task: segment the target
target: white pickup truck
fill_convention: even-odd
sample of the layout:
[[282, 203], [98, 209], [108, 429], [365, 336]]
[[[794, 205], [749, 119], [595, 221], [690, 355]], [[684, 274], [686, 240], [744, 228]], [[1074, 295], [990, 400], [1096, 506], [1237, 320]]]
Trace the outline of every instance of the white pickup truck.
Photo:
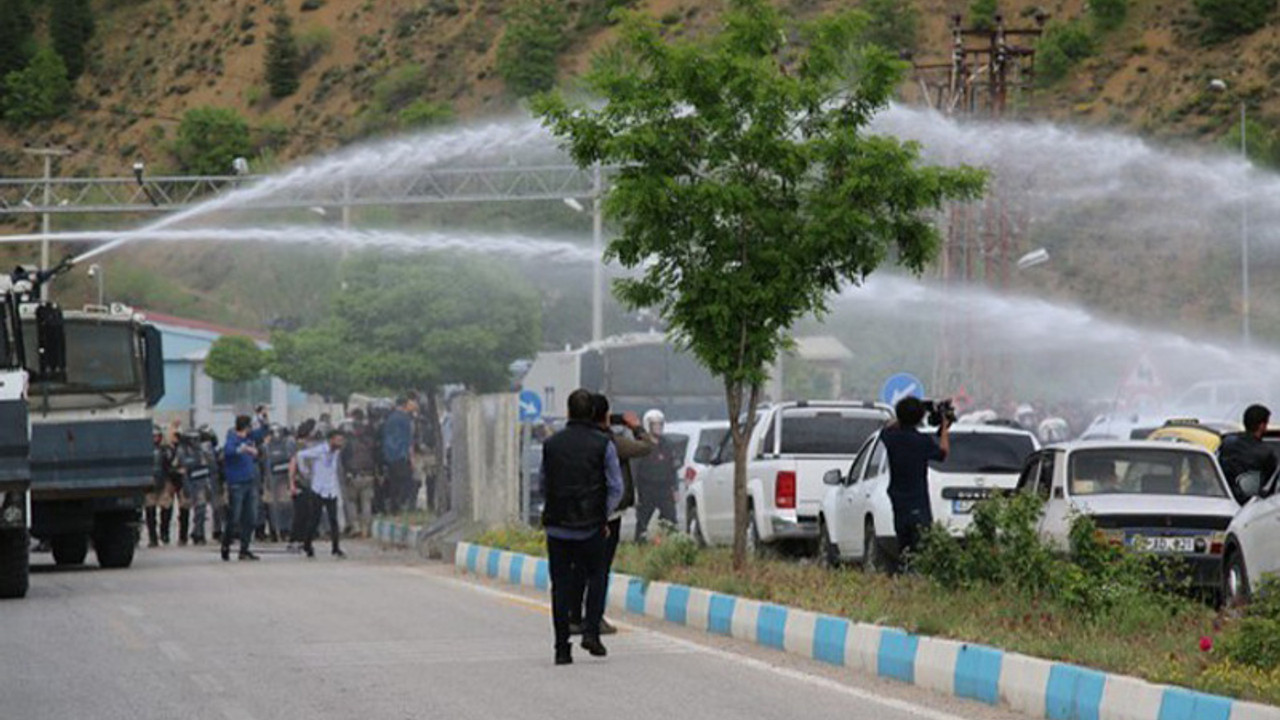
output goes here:
[[[774, 404], [761, 410], [749, 441], [747, 479], [749, 513], [746, 526], [748, 549], [754, 551], [763, 545], [795, 540], [810, 545], [818, 540], [818, 516], [826, 488], [822, 480], [827, 469], [849, 465], [866, 439], [890, 421], [893, 411], [885, 405], [866, 402], [838, 401], [802, 401]], [[734, 534], [734, 443], [729, 434], [717, 450], [694, 459], [710, 466], [691, 484], [686, 501], [687, 527], [696, 540], [713, 545], [731, 545]]]

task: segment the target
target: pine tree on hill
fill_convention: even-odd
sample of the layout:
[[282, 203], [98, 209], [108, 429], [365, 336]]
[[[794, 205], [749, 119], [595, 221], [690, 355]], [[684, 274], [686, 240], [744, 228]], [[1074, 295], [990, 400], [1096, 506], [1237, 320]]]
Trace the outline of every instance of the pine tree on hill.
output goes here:
[[296, 92], [299, 86], [300, 58], [296, 40], [292, 30], [292, 21], [281, 3], [272, 19], [272, 29], [267, 41], [266, 62], [266, 72], [270, 93], [273, 98], [283, 98]]
[[26, 68], [36, 50], [33, 34], [34, 25], [27, 0], [0, 0], [0, 79], [12, 72], [20, 71]]
[[84, 72], [86, 64], [86, 49], [94, 29], [94, 21], [93, 12], [88, 0], [52, 0], [50, 7], [50, 22], [49, 29], [54, 48], [62, 57], [67, 69], [69, 78], [73, 80], [77, 78]]

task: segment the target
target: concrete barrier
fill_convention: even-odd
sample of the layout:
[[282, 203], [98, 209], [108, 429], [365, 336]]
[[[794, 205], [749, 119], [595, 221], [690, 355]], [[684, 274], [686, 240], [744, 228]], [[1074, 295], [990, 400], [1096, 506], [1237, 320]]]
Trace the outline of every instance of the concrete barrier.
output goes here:
[[[659, 619], [712, 633], [733, 637], [822, 662], [888, 678], [1050, 720], [1280, 720], [1280, 708], [1245, 702], [1016, 654], [981, 645], [914, 635], [899, 629], [878, 626], [679, 585], [655, 582], [616, 573], [610, 575], [607, 606], [616, 611]], [[460, 542], [454, 554], [455, 566], [466, 572], [540, 590], [549, 589], [546, 559]]]

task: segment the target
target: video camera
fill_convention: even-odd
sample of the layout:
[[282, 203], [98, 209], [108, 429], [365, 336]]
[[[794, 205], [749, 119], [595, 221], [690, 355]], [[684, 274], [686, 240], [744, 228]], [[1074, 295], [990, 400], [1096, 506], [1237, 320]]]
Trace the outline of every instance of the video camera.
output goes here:
[[927, 399], [922, 401], [926, 414], [926, 420], [927, 424], [933, 427], [941, 427], [945, 418], [947, 424], [954, 424], [957, 419], [956, 412], [950, 398], [941, 400]]

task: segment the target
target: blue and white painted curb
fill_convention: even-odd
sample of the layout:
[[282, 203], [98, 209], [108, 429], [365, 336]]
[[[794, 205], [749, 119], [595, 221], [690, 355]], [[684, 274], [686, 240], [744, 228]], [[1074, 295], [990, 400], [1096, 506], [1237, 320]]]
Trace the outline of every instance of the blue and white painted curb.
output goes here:
[[[616, 573], [610, 575], [608, 606], [617, 611], [660, 619], [758, 644], [823, 662], [1014, 710], [1030, 716], [1050, 720], [1280, 720], [1280, 708], [1234, 700], [1021, 655], [979, 645], [910, 634], [899, 630], [684, 586], [655, 582]], [[457, 544], [455, 567], [477, 575], [542, 590], [549, 589], [549, 567], [546, 559], [468, 543]]]
[[380, 518], [373, 521], [371, 531], [372, 539], [381, 545], [402, 548], [412, 549], [418, 547], [422, 537], [425, 532], [425, 528], [413, 525], [394, 522]]

